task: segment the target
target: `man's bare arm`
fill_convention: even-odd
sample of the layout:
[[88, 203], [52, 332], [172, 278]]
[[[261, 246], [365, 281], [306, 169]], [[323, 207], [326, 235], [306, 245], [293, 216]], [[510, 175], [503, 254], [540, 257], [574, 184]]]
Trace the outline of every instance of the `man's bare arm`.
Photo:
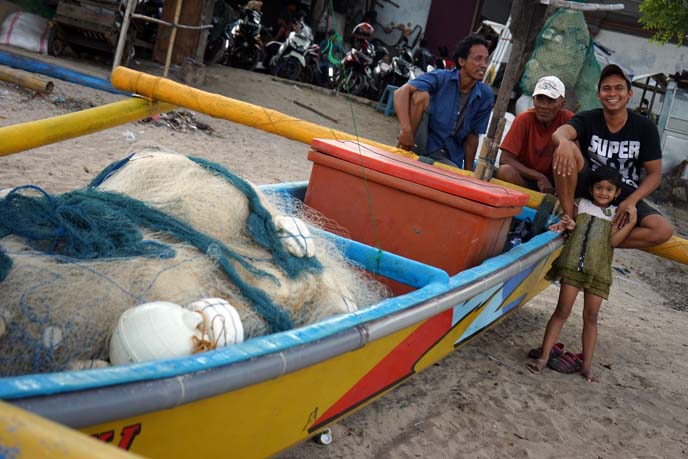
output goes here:
[[470, 133], [466, 138], [464, 142], [464, 164], [463, 168], [469, 171], [473, 171], [474, 164], [479, 138], [478, 134]]
[[410, 151], [415, 146], [414, 137], [415, 133], [413, 131], [411, 124], [410, 114], [411, 96], [418, 90], [413, 85], [406, 83], [394, 92], [394, 105], [395, 111], [400, 127], [400, 132], [397, 145], [400, 148]]
[[650, 195], [659, 185], [661, 181], [661, 159], [645, 162], [643, 165], [647, 174], [640, 184], [638, 188], [632, 193], [619, 205], [617, 213], [613, 220], [613, 226], [618, 227], [623, 226], [626, 211], [630, 207], [635, 207], [640, 200]]

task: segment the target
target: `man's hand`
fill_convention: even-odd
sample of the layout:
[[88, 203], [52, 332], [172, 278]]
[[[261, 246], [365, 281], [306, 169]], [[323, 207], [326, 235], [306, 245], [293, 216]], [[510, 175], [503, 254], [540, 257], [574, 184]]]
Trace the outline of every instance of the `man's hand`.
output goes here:
[[554, 150], [552, 167], [554, 173], [563, 176], [568, 176], [578, 172], [578, 168], [576, 158], [578, 148], [575, 142], [571, 140], [561, 140], [558, 147]]
[[613, 227], [618, 230], [622, 228], [627, 224], [635, 225], [637, 219], [637, 215], [636, 202], [629, 198], [625, 199], [627, 200], [622, 201], [618, 207], [615, 215], [612, 221]]
[[555, 191], [553, 185], [545, 175], [542, 175], [536, 182], [540, 192], [550, 194], [554, 194]]
[[405, 150], [410, 151], [415, 147], [414, 134], [407, 131], [401, 130], [397, 140], [397, 147]]

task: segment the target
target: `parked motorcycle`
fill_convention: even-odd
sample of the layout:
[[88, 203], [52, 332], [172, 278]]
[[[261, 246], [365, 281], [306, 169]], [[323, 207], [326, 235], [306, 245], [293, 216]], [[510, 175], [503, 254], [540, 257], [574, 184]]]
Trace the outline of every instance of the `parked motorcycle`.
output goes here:
[[[268, 53], [274, 52], [266, 67], [271, 70], [274, 75], [279, 77], [297, 81], [302, 81], [305, 77], [313, 81], [318, 67], [318, 62], [320, 54], [320, 48], [317, 44], [313, 44], [313, 37], [311, 29], [304, 22], [300, 22], [294, 25], [294, 29], [290, 32], [284, 42], [280, 44], [276, 51], [274, 41], [268, 45], [269, 50]], [[310, 68], [305, 71], [306, 67]]]
[[[399, 87], [425, 73], [421, 68], [413, 63], [413, 56], [408, 48], [403, 47], [398, 50], [398, 54], [390, 59], [380, 59], [373, 70], [373, 74], [376, 82], [377, 93], [375, 95], [375, 100], [380, 98], [387, 85], [391, 85]], [[429, 65], [428, 68], [433, 69]]]
[[342, 62], [337, 87], [337, 92], [347, 92], [352, 95], [361, 96], [369, 95], [373, 96], [377, 94], [378, 90], [372, 70], [376, 59], [382, 57], [376, 55], [375, 47], [371, 42], [374, 29], [369, 23], [360, 23], [352, 30], [352, 42], [354, 46], [345, 56]]
[[213, 13], [211, 20], [212, 27], [207, 39], [207, 43], [204, 55], [204, 61], [206, 65], [212, 65], [222, 61], [228, 49], [227, 36], [227, 30], [228, 26], [236, 21], [237, 15], [235, 10], [223, 0], [215, 1]]
[[[262, 31], [261, 18], [261, 13], [254, 9], [244, 8], [240, 13], [237, 19], [227, 25], [222, 36], [223, 42], [221, 58], [217, 59], [217, 51], [215, 51], [215, 62], [220, 62], [224, 65], [228, 65], [249, 70], [254, 70], [261, 59], [262, 50], [261, 29]], [[214, 63], [211, 58], [208, 63]]]

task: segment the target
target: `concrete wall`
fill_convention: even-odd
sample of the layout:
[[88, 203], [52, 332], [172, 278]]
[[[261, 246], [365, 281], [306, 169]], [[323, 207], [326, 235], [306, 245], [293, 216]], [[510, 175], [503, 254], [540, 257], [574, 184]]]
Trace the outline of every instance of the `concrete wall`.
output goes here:
[[646, 39], [616, 32], [601, 30], [594, 38], [596, 42], [614, 51], [610, 59], [624, 67], [635, 75], [654, 73], [672, 74], [683, 69], [688, 69], [688, 47], [683, 46], [679, 47], [673, 44], [668, 44], [660, 46], [650, 42]]

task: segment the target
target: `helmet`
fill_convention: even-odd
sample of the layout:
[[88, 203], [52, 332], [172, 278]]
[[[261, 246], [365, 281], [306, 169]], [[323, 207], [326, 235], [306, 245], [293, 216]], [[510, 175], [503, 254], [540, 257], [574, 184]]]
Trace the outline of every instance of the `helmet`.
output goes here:
[[367, 40], [365, 41], [371, 40], [374, 32], [374, 29], [372, 25], [366, 22], [362, 22], [355, 26], [352, 32], [352, 36], [354, 39]]

